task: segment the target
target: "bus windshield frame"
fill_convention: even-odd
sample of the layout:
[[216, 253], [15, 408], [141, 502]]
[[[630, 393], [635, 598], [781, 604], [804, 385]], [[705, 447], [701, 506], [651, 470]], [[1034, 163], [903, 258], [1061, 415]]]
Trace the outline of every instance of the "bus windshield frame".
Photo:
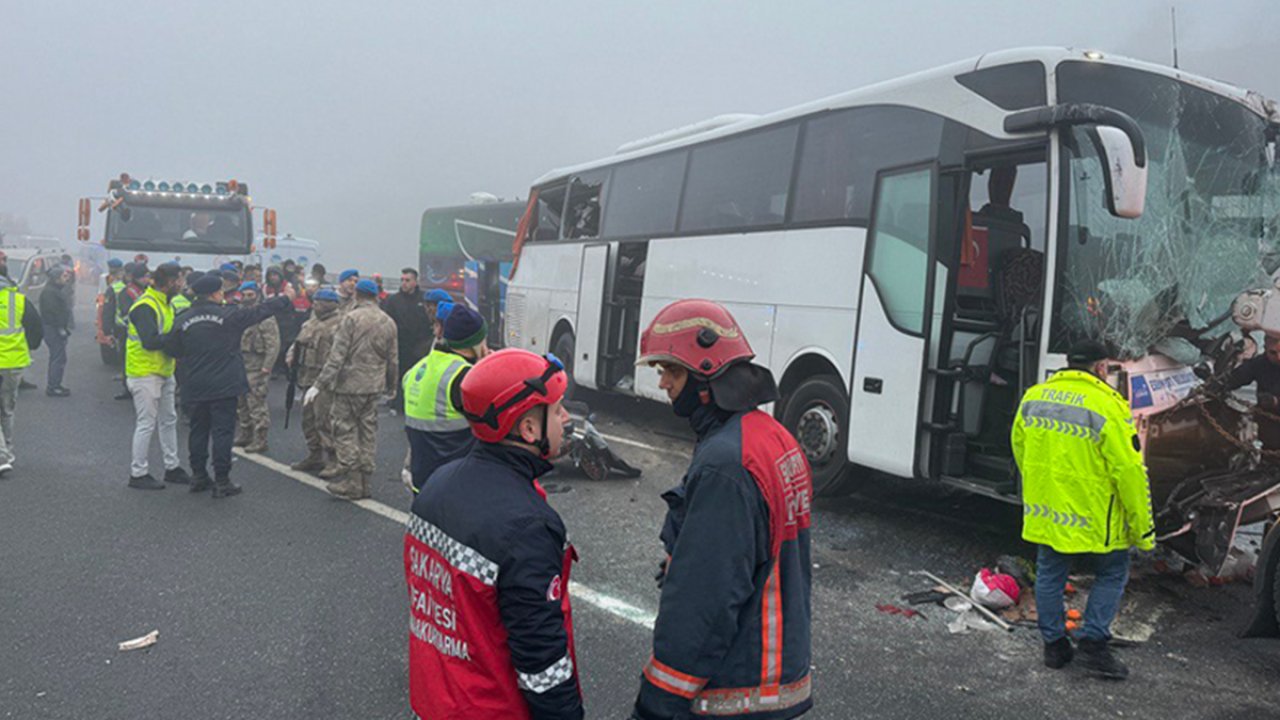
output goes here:
[[107, 249], [143, 252], [201, 254], [234, 256], [247, 254], [251, 251], [254, 236], [251, 210], [247, 204], [238, 200], [222, 202], [208, 201], [197, 203], [147, 203], [127, 200], [108, 212], [104, 245]]
[[1049, 352], [1063, 352], [1074, 342], [1085, 337], [1110, 342], [1126, 360], [1140, 357], [1155, 349], [1169, 350], [1170, 338], [1225, 333], [1234, 326], [1220, 321], [1240, 291], [1270, 285], [1269, 275], [1280, 265], [1275, 226], [1280, 209], [1280, 187], [1266, 157], [1268, 120], [1240, 101], [1196, 85], [1146, 71], [1105, 63], [1067, 62], [1058, 66], [1058, 102], [1095, 103], [1120, 110], [1134, 117], [1146, 138], [1149, 171], [1145, 213], [1135, 220], [1110, 215], [1104, 201], [1104, 171], [1087, 127], [1061, 130], [1061, 186], [1057, 274]]

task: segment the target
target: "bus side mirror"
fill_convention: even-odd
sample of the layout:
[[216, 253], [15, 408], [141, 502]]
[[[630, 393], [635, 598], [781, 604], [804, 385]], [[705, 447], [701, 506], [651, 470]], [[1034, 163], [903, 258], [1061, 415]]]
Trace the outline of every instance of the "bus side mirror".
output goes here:
[[1090, 134], [1099, 152], [1100, 158], [1106, 168], [1105, 182], [1107, 208], [1112, 215], [1123, 218], [1135, 219], [1142, 216], [1144, 212], [1148, 170], [1147, 164], [1138, 165], [1134, 147], [1126, 132], [1114, 126], [1100, 125], [1091, 130]]

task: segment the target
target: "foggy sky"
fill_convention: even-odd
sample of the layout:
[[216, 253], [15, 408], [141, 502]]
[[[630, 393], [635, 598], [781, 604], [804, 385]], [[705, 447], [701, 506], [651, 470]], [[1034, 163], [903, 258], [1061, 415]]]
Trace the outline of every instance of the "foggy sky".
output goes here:
[[[1048, 2], [754, 2], [494, 2], [97, 2], [0, 0], [0, 210], [28, 217], [32, 230], [74, 240], [76, 198], [105, 192], [107, 180], [125, 170], [136, 177], [204, 182], [234, 177], [249, 183], [256, 203], [278, 209], [280, 231], [321, 240], [326, 265], [389, 272], [416, 263], [419, 216], [426, 207], [465, 203], [472, 191], [524, 197], [532, 180], [550, 169], [607, 155], [624, 142], [726, 112], [768, 112], [894, 76], [1008, 47], [1066, 44], [1170, 64], [1170, 3], [1127, 0]], [[1179, 3], [1181, 67], [1280, 98], [1280, 10], [1272, 0]]]

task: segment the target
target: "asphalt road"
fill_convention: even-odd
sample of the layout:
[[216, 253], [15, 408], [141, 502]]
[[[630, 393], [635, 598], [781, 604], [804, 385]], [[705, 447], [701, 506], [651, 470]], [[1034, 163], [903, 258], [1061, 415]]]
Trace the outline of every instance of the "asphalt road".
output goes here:
[[[393, 517], [409, 505], [397, 474], [406, 446], [398, 417], [380, 416], [376, 505], [342, 502], [254, 460], [238, 457], [233, 474], [247, 492], [224, 502], [176, 488], [150, 493], [126, 489], [133, 406], [110, 398], [117, 388], [85, 329], [73, 337], [67, 400], [44, 396], [45, 350], [29, 373], [41, 390], [24, 392], [19, 401], [16, 469], [0, 481], [0, 718], [385, 718], [406, 716], [407, 601], [400, 558], [402, 527]], [[1233, 634], [1248, 612], [1249, 587], [1194, 589], [1179, 577], [1139, 575], [1132, 584], [1117, 630], [1148, 640], [1122, 652], [1134, 674], [1125, 684], [1095, 681], [1070, 668], [1059, 673], [1042, 668], [1035, 630], [948, 632], [949, 612], [933, 605], [913, 620], [876, 610], [930, 584], [911, 573], [925, 568], [961, 585], [1002, 553], [1022, 553], [1016, 508], [901, 481], [873, 477], [858, 495], [818, 503], [814, 520], [814, 718], [1161, 717], [1280, 717], [1280, 641], [1240, 641]], [[664, 507], [657, 494], [679, 480], [691, 442], [690, 432], [656, 404], [589, 396], [601, 431], [645, 446], [616, 443], [617, 452], [645, 471], [641, 479], [591, 482], [569, 467], [546, 482], [582, 556], [574, 578], [584, 586], [575, 602], [579, 660], [590, 718], [625, 718], [649, 650], [644, 617], [656, 611], [657, 591], [651, 578], [661, 551], [656, 539]], [[304, 454], [297, 419], [283, 429], [283, 381], [272, 383], [273, 424], [269, 457], [286, 465]], [[145, 651], [118, 652], [117, 643], [158, 629], [160, 642]]]

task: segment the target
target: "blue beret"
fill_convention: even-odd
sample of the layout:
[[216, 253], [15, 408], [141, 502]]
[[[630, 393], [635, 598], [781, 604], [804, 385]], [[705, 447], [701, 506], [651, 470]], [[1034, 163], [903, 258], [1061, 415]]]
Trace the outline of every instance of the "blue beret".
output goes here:
[[436, 315], [436, 319], [443, 323], [445, 322], [455, 307], [455, 303], [446, 301], [437, 304]]
[[315, 292], [313, 296], [313, 301], [322, 301], [339, 302], [340, 300], [339, 296], [333, 289], [326, 287]]
[[124, 264], [123, 261], [117, 258], [110, 258], [107, 264], [109, 268], [113, 269], [117, 269], [122, 268]]
[[348, 279], [352, 277], [359, 277], [359, 271], [354, 269], [348, 269], [341, 272], [339, 276], [339, 282], [344, 282]]
[[253, 281], [246, 281], [239, 287], [239, 291], [243, 292], [246, 291], [252, 291], [257, 292], [259, 291], [259, 287], [257, 283]]
[[190, 287], [196, 295], [206, 296], [214, 293], [222, 289], [222, 279], [216, 275], [210, 274], [206, 274], [193, 282]]
[[426, 302], [439, 304], [440, 303], [451, 302], [454, 300], [447, 291], [439, 288], [434, 288], [424, 293], [424, 301]]
[[356, 285], [356, 289], [357, 291], [368, 295], [377, 296], [379, 292], [377, 284], [373, 280], [365, 278], [358, 281]]
[[237, 274], [237, 269], [235, 265], [231, 263], [223, 263], [219, 269], [224, 272], [229, 272], [233, 274]]

